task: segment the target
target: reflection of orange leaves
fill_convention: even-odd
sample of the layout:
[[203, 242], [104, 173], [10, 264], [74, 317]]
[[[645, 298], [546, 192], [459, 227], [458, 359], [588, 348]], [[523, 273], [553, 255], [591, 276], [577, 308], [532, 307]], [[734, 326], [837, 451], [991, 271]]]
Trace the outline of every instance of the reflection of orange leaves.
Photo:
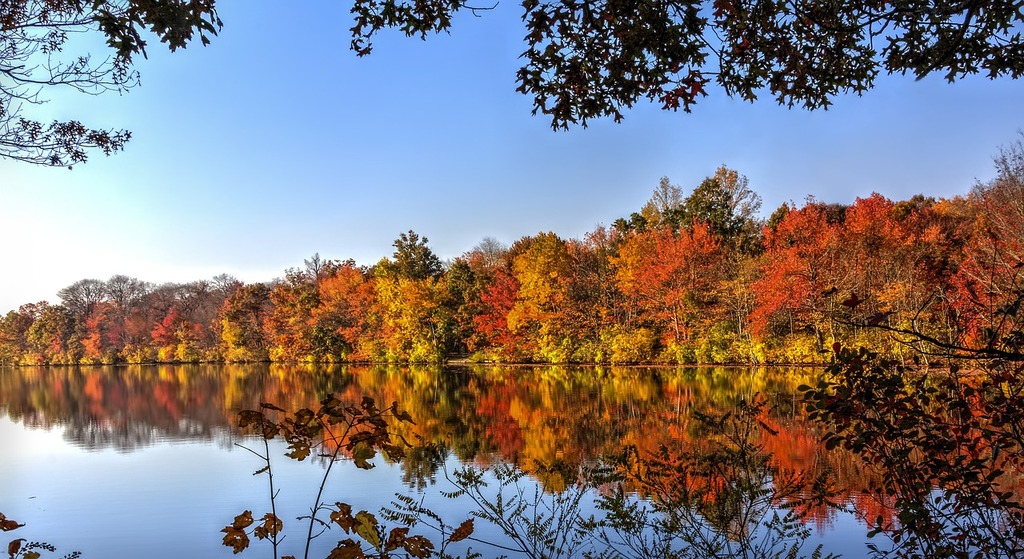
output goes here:
[[180, 418], [180, 412], [177, 397], [177, 386], [166, 382], [156, 382], [153, 387], [153, 400], [160, 408], [164, 409], [176, 420]]
[[495, 445], [502, 456], [507, 457], [518, 456], [525, 446], [521, 425], [513, 419], [510, 413], [510, 406], [513, 396], [508, 392], [509, 385], [502, 383], [479, 397], [476, 411], [480, 418], [484, 420], [486, 435]]
[[104, 389], [101, 375], [97, 373], [85, 375], [85, 381], [83, 389], [84, 393], [93, 404], [102, 404], [104, 397]]

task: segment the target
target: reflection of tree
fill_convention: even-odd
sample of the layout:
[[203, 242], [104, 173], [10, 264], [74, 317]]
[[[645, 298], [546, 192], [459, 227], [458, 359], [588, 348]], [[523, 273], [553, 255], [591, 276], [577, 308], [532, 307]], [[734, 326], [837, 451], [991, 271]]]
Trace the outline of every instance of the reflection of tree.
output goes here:
[[[631, 446], [611, 461], [612, 472], [597, 506], [606, 516], [593, 525], [605, 551], [601, 557], [673, 557], [688, 558], [725, 557], [761, 558], [774, 557], [802, 557], [801, 550], [810, 532], [804, 523], [817, 507], [828, 504], [831, 493], [826, 481], [827, 472], [792, 471], [776, 462], [768, 443], [777, 433], [768, 423], [767, 401], [759, 399], [753, 402], [740, 402], [730, 411], [708, 414], [695, 412], [685, 439], [667, 437], [655, 452], [645, 452]], [[646, 499], [641, 503], [630, 495], [637, 490]], [[820, 546], [811, 556], [820, 556]]]
[[[778, 434], [763, 441], [779, 468], [815, 475], [828, 469], [851, 488], [846, 496], [853, 501], [870, 476], [843, 454], [825, 454], [817, 441], [818, 434], [794, 401], [795, 385], [811, 382], [816, 372], [802, 369], [672, 369], [525, 367], [473, 367], [325, 366], [299, 365], [212, 365], [2, 369], [0, 373], [0, 403], [7, 415], [32, 427], [64, 426], [68, 440], [85, 448], [132, 450], [164, 440], [208, 440], [223, 443], [237, 436], [235, 416], [238, 410], [256, 408], [260, 402], [272, 402], [286, 409], [314, 408], [325, 396], [336, 395], [341, 401], [358, 403], [365, 394], [382, 403], [396, 402], [414, 418], [416, 425], [397, 425], [398, 435], [448, 448], [460, 461], [487, 464], [503, 459], [529, 469], [531, 464], [584, 464], [628, 446], [653, 453], [668, 439], [685, 446], [697, 442], [692, 427], [692, 412], [727, 409], [757, 393], [778, 395], [772, 402], [775, 412], [764, 420]], [[440, 464], [435, 455], [411, 453], [401, 465], [407, 484], [421, 487], [432, 483]], [[833, 513], [822, 507], [809, 517], [826, 524]]]
[[[185, 366], [144, 367], [129, 367], [20, 369], [4, 371], [0, 378], [0, 398], [9, 416], [33, 427], [50, 428], [58, 425], [65, 427], [65, 437], [72, 443], [87, 449], [115, 448], [121, 450], [130, 450], [150, 445], [160, 440], [212, 440], [224, 436], [233, 420], [233, 413], [217, 396], [230, 394], [240, 377], [230, 374], [235, 369], [220, 367]], [[249, 387], [249, 400], [235, 405], [249, 405], [257, 394]]]

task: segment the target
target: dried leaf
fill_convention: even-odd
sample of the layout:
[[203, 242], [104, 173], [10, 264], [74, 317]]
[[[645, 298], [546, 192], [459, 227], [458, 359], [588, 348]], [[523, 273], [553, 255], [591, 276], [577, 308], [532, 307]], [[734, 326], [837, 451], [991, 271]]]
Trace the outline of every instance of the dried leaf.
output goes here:
[[368, 461], [373, 458], [376, 453], [372, 447], [365, 443], [361, 442], [356, 444], [352, 450], [352, 456], [355, 466], [361, 469], [372, 469], [375, 465]]
[[235, 554], [239, 553], [247, 548], [250, 541], [248, 536], [244, 530], [236, 528], [232, 526], [228, 526], [221, 530], [226, 534], [223, 539], [223, 545], [231, 547]]
[[309, 444], [301, 440], [297, 440], [292, 442], [288, 447], [292, 449], [290, 452], [285, 453], [285, 455], [296, 460], [301, 461], [308, 457], [310, 454], [310, 448]]
[[355, 528], [358, 523], [352, 515], [351, 512], [352, 511], [351, 506], [345, 503], [337, 502], [336, 504], [337, 510], [332, 512], [329, 519], [343, 529], [346, 533], [350, 533]]
[[407, 538], [404, 542], [403, 547], [409, 555], [421, 559], [430, 557], [434, 548], [432, 542], [423, 536], [416, 535]]
[[354, 532], [376, 549], [380, 548], [381, 541], [379, 532], [377, 528], [377, 521], [373, 514], [366, 511], [359, 511], [355, 517], [358, 523]]
[[247, 510], [242, 513], [236, 516], [232, 525], [233, 528], [238, 529], [242, 529], [246, 528], [251, 525], [254, 521], [252, 516], [251, 511]]
[[403, 547], [408, 534], [409, 528], [405, 527], [397, 527], [392, 529], [385, 544], [384, 551], [387, 552]]
[[0, 531], [11, 531], [25, 525], [16, 522], [16, 521], [8, 519], [0, 512]]
[[474, 519], [471, 518], [466, 520], [454, 531], [449, 539], [449, 542], [457, 542], [463, 540], [473, 533], [474, 529]]
[[339, 542], [331, 552], [326, 559], [364, 559], [366, 556], [362, 550], [360, 545], [351, 539], [347, 539]]

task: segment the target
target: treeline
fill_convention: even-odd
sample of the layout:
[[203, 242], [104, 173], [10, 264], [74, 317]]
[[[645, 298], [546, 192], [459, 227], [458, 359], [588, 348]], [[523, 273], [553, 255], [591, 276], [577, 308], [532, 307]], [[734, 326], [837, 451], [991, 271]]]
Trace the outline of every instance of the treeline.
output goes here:
[[1018, 285], [1024, 265], [1024, 148], [1019, 141], [996, 158], [997, 177], [961, 197], [938, 199], [922, 196], [896, 202], [876, 194], [847, 205], [822, 203], [810, 198], [801, 205], [784, 204], [766, 221], [759, 219], [760, 199], [740, 174], [722, 166], [688, 195], [664, 178], [641, 210], [577, 239], [564, 239], [551, 232], [522, 238], [507, 248], [489, 237], [464, 255], [444, 264], [430, 248], [426, 239], [409, 230], [394, 241], [394, 254], [372, 266], [314, 256], [273, 282], [245, 284], [227, 276], [184, 284], [154, 285], [119, 274], [106, 281], [84, 279], [58, 292], [61, 304], [26, 304], [0, 319], [0, 363], [45, 364], [247, 361], [320, 362], [431, 362], [462, 354], [479, 361], [515, 362], [672, 363], [811, 363], [821, 361], [835, 341], [861, 343], [901, 357], [909, 343], [975, 347], [998, 338], [1007, 310], [995, 312]]

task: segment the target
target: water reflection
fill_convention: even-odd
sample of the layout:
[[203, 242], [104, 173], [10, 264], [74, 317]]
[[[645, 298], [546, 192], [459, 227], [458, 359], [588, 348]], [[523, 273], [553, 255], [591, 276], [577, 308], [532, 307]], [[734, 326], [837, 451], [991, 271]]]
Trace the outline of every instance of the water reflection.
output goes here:
[[268, 365], [171, 365], [159, 366], [21, 368], [0, 370], [0, 403], [9, 417], [31, 427], [66, 426], [70, 442], [87, 449], [114, 448], [127, 451], [163, 440], [213, 439], [218, 433], [233, 429], [235, 412], [268, 400], [288, 408], [311, 407], [326, 395], [370, 396], [380, 401], [396, 401], [416, 417], [424, 435], [434, 442], [447, 442], [464, 459], [490, 460], [497, 455], [513, 459], [521, 455], [542, 459], [594, 456], [610, 444], [617, 445], [636, 438], [635, 428], [643, 423], [676, 421], [692, 408], [724, 407], [758, 393], [794, 395], [795, 387], [814, 373], [806, 370], [766, 369], [639, 369], [539, 367], [464, 367], [460, 368], [339, 366], [335, 367]]
[[[210, 441], [226, 447], [237, 439], [236, 412], [270, 401], [286, 409], [312, 408], [328, 394], [356, 403], [366, 394], [381, 403], [396, 402], [416, 420], [416, 426], [402, 426], [410, 440], [416, 437], [446, 448], [462, 461], [484, 466], [502, 459], [529, 470], [532, 464], [582, 463], [632, 447], [648, 455], [666, 447], [684, 449], [700, 442], [702, 435], [694, 424], [692, 412], [728, 409], [758, 393], [769, 396], [771, 413], [763, 419], [776, 434], [763, 442], [779, 468], [814, 477], [828, 470], [844, 489], [845, 497], [868, 514], [881, 507], [872, 501], [858, 502], [859, 489], [870, 483], [869, 474], [856, 466], [849, 455], [823, 451], [815, 427], [806, 421], [797, 401], [796, 386], [812, 381], [817, 372], [807, 369], [759, 368], [455, 367], [342, 366], [274, 365], [211, 365], [0, 369], [0, 406], [11, 419], [32, 427], [63, 426], [66, 440], [82, 449], [132, 451], [160, 441]], [[440, 463], [427, 454], [413, 454], [401, 464], [405, 484], [415, 488], [430, 484]], [[834, 512], [823, 506], [809, 516], [823, 527], [833, 518]]]

